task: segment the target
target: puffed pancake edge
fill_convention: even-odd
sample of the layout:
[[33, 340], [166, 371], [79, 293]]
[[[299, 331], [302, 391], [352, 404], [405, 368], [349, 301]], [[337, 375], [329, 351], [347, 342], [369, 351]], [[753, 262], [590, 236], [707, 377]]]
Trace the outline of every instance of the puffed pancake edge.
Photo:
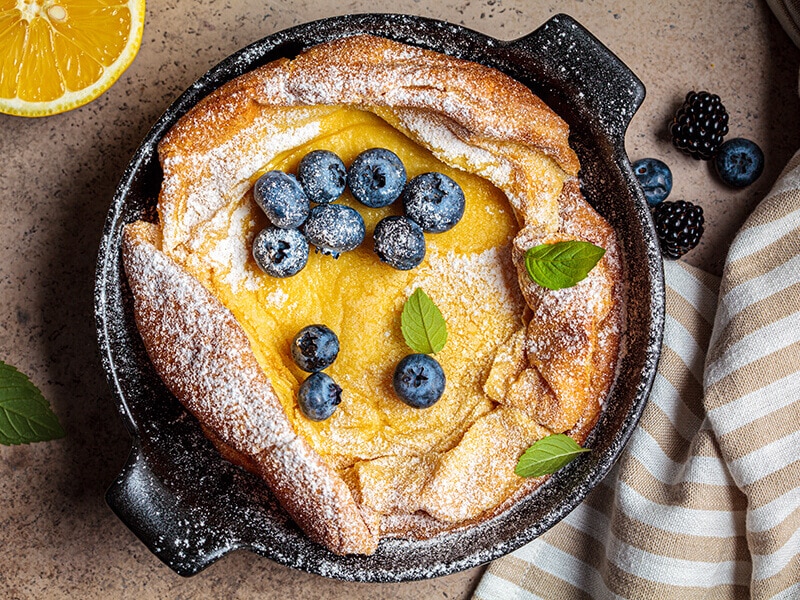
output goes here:
[[[212, 178], [192, 156], [212, 157], [215, 150], [234, 143], [258, 156], [258, 119], [284, 106], [343, 104], [373, 111], [434, 153], [441, 161], [486, 177], [505, 192], [521, 226], [512, 251], [520, 287], [532, 316], [507, 361], [492, 371], [486, 392], [508, 413], [523, 416], [552, 431], [571, 431], [579, 442], [585, 437], [613, 380], [622, 316], [620, 297], [622, 266], [613, 231], [584, 201], [577, 183], [578, 159], [568, 144], [567, 124], [522, 84], [488, 67], [371, 36], [356, 36], [316, 46], [291, 60], [279, 59], [229, 82], [201, 101], [168, 132], [158, 148], [169, 190], [163, 189], [159, 201], [160, 226], [139, 222], [126, 226], [123, 241], [123, 261], [133, 296], [136, 322], [156, 371], [174, 395], [202, 423], [205, 432], [226, 457], [260, 475], [295, 522], [313, 539], [338, 554], [373, 553], [382, 534], [415, 534], [403, 525], [387, 532], [380, 515], [358, 504], [346, 482], [294, 431], [268, 379], [255, 360], [248, 338], [229, 310], [169, 256], [191, 240], [192, 232], [233, 198], [239, 198], [251, 183], [234, 161]], [[586, 281], [572, 291], [549, 292], [529, 280], [524, 268], [524, 253], [530, 246], [568, 239], [583, 239], [603, 246], [607, 253]], [[439, 531], [467, 525], [495, 515], [537, 484], [533, 480], [516, 486], [514, 495], [477, 519], [443, 524]], [[425, 137], [433, 129], [459, 140], [452, 148], [435, 147], [435, 139]], [[544, 160], [555, 181], [538, 181], [528, 169]], [[588, 314], [585, 293], [598, 297]], [[538, 358], [533, 347], [557, 360]], [[347, 86], [323, 84], [347, 78]], [[563, 346], [567, 334], [574, 347]]]
[[155, 370], [170, 390], [215, 438], [247, 461], [245, 465], [264, 479], [281, 505], [310, 538], [339, 554], [359, 553], [370, 554], [377, 548], [378, 531], [369, 527], [346, 484], [303, 439], [296, 435], [269, 381], [256, 361], [246, 335], [229, 310], [199, 283], [159, 249], [160, 235], [156, 225], [138, 222], [125, 227], [122, 248], [124, 265], [134, 301], [135, 321]]

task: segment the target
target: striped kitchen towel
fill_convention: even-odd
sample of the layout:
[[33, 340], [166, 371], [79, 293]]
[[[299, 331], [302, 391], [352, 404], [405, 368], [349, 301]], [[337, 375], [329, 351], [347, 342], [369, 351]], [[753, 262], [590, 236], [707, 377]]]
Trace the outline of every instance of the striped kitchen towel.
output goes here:
[[664, 348], [649, 403], [621, 458], [607, 478], [568, 516], [540, 538], [490, 565], [475, 591], [475, 600], [584, 599], [724, 599], [757, 598], [800, 599], [800, 152], [739, 232], [730, 250], [721, 280], [679, 261], [664, 264], [667, 288]]
[[768, 5], [786, 32], [795, 44], [800, 48], [800, 0], [766, 0]]

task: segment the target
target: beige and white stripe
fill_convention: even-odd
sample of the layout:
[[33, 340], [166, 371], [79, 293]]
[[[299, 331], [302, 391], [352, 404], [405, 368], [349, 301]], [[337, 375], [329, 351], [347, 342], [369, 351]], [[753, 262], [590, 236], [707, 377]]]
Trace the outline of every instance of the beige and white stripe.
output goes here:
[[796, 45], [800, 47], [800, 0], [765, 0], [786, 32]]
[[579, 599], [800, 598], [800, 152], [788, 166], [768, 197], [759, 205], [734, 240], [721, 281], [680, 261], [665, 263], [667, 313], [663, 353], [649, 403], [623, 455], [607, 478], [565, 519], [540, 538], [489, 566], [475, 593], [475, 600]]

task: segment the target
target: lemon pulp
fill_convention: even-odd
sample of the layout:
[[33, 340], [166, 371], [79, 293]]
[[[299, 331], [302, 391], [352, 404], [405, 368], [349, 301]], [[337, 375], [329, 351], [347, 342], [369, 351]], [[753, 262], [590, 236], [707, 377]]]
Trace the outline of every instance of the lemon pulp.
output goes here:
[[138, 0], [0, 0], [0, 111], [23, 116], [42, 116], [62, 112], [89, 102], [110, 87], [130, 64], [138, 51], [143, 31], [145, 1]]

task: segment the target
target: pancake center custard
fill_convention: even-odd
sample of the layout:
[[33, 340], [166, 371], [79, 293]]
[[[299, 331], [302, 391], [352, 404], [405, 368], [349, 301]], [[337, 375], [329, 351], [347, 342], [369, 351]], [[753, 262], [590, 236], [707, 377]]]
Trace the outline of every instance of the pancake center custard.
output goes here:
[[[221, 210], [209, 224], [197, 231], [190, 243], [193, 249], [185, 267], [214, 293], [244, 327], [261, 367], [267, 373], [295, 429], [332, 465], [342, 470], [360, 461], [389, 456], [414, 456], [451, 449], [475, 420], [490, 410], [493, 404], [482, 389], [498, 347], [521, 327], [524, 304], [511, 260], [511, 242], [518, 228], [504, 194], [483, 178], [448, 167], [428, 151], [373, 114], [349, 107], [318, 107], [310, 110], [318, 114], [319, 136], [276, 157], [253, 176], [275, 169], [295, 173], [300, 159], [313, 149], [333, 150], [348, 166], [359, 153], [373, 146], [390, 149], [403, 160], [409, 179], [423, 172], [441, 171], [459, 183], [467, 198], [464, 216], [457, 226], [444, 233], [427, 235], [427, 253], [421, 265], [408, 271], [397, 270], [377, 259], [369, 242], [377, 221], [390, 214], [402, 214], [398, 201], [385, 208], [370, 209], [355, 201], [348, 192], [337, 202], [358, 209], [366, 223], [366, 241], [353, 251], [342, 253], [337, 259], [312, 251], [306, 268], [290, 278], [274, 278], [261, 272], [250, 253], [254, 236], [269, 224], [250, 193]], [[400, 332], [400, 316], [403, 304], [417, 286], [423, 288], [441, 309], [448, 326], [448, 344], [436, 357], [447, 374], [448, 382], [444, 397], [431, 408], [421, 412], [399, 401], [391, 386], [394, 367], [409, 351]], [[323, 323], [338, 334], [341, 349], [337, 359], [326, 371], [343, 388], [342, 403], [331, 418], [318, 423], [305, 418], [297, 407], [297, 390], [307, 375], [295, 365], [290, 352], [291, 340], [300, 329], [312, 323]]]
[[[403, 162], [409, 180], [421, 173], [442, 172], [459, 184], [466, 198], [464, 217], [455, 227], [443, 233], [428, 234], [425, 260], [412, 270], [398, 270], [378, 260], [368, 241], [336, 258], [311, 251], [307, 266], [294, 276], [279, 279], [262, 273], [249, 252], [255, 235], [270, 223], [253, 200], [252, 188], [238, 201], [228, 204], [192, 235], [183, 266], [218, 297], [244, 328], [260, 366], [268, 376], [294, 428], [342, 476], [355, 482], [362, 496], [379, 511], [389, 508], [383, 495], [397, 492], [386, 485], [386, 472], [416, 471], [415, 478], [438, 467], [436, 458], [460, 443], [465, 431], [496, 405], [483, 389], [499, 347], [521, 328], [524, 304], [511, 258], [511, 245], [519, 227], [504, 193], [485, 179], [447, 165], [376, 115], [349, 106], [303, 108], [306, 125], [315, 124], [317, 136], [280, 154], [253, 174], [251, 182], [272, 169], [296, 174], [299, 161], [312, 150], [332, 150], [349, 166], [359, 153], [373, 146], [392, 150]], [[419, 286], [439, 305], [448, 327], [448, 343], [436, 357], [448, 377], [445, 395], [429, 409], [417, 410], [399, 400], [391, 385], [396, 364], [410, 352], [401, 334], [400, 317], [403, 304]], [[341, 403], [331, 418], [318, 422], [306, 418], [298, 407], [298, 389], [308, 374], [296, 367], [289, 349], [296, 332], [312, 323], [323, 323], [337, 333], [341, 349], [335, 363], [325, 371], [343, 388]], [[399, 201], [385, 208], [366, 208], [346, 192], [337, 202], [358, 210], [365, 220], [367, 241], [381, 218], [402, 212]], [[403, 509], [423, 501], [407, 493]]]
[[[524, 86], [486, 67], [366, 35], [320, 45], [290, 61], [280, 60], [235, 79], [201, 102], [175, 125], [158, 147], [164, 174], [157, 225], [138, 222], [126, 228], [123, 251], [138, 327], [156, 370], [177, 398], [193, 413], [224, 456], [263, 477], [286, 510], [308, 535], [337, 553], [372, 553], [381, 537], [397, 535], [420, 538], [492, 518], [536, 487], [542, 478], [523, 479], [513, 472], [522, 453], [537, 440], [564, 431], [581, 443], [593, 425], [613, 380], [621, 328], [621, 264], [613, 230], [584, 201], [577, 182], [578, 159], [569, 147], [567, 125]], [[311, 231], [305, 231], [312, 248], [304, 268], [274, 277], [266, 273], [253, 245], [282, 209], [263, 205], [262, 176], [276, 171], [297, 175], [302, 159], [314, 151], [333, 151], [349, 169], [365, 149], [386, 149], [401, 159], [409, 181], [423, 173], [439, 173], [453, 180], [465, 197], [463, 216], [447, 231], [425, 234], [424, 260], [407, 264], [382, 255], [372, 237], [380, 220], [405, 214], [401, 201], [373, 209], [351, 195], [354, 184], [334, 200], [339, 215], [353, 208], [365, 224], [364, 242], [336, 257], [315, 251]], [[434, 355], [447, 380], [442, 396], [426, 409], [402, 401], [392, 377], [409, 350], [400, 322], [405, 303], [420, 288], [439, 309], [447, 327], [447, 343]], [[333, 378], [324, 393], [342, 393], [319, 421], [308, 418], [297, 402], [308, 375], [293, 358], [292, 343], [298, 332], [311, 325], [326, 326], [338, 337], [338, 353], [320, 375]], [[534, 274], [532, 248], [556, 249], [536, 259], [538, 271], [577, 260], [580, 243], [601, 251], [583, 274], [566, 289], [555, 289]], [[281, 260], [293, 242], [278, 232], [274, 248]]]

